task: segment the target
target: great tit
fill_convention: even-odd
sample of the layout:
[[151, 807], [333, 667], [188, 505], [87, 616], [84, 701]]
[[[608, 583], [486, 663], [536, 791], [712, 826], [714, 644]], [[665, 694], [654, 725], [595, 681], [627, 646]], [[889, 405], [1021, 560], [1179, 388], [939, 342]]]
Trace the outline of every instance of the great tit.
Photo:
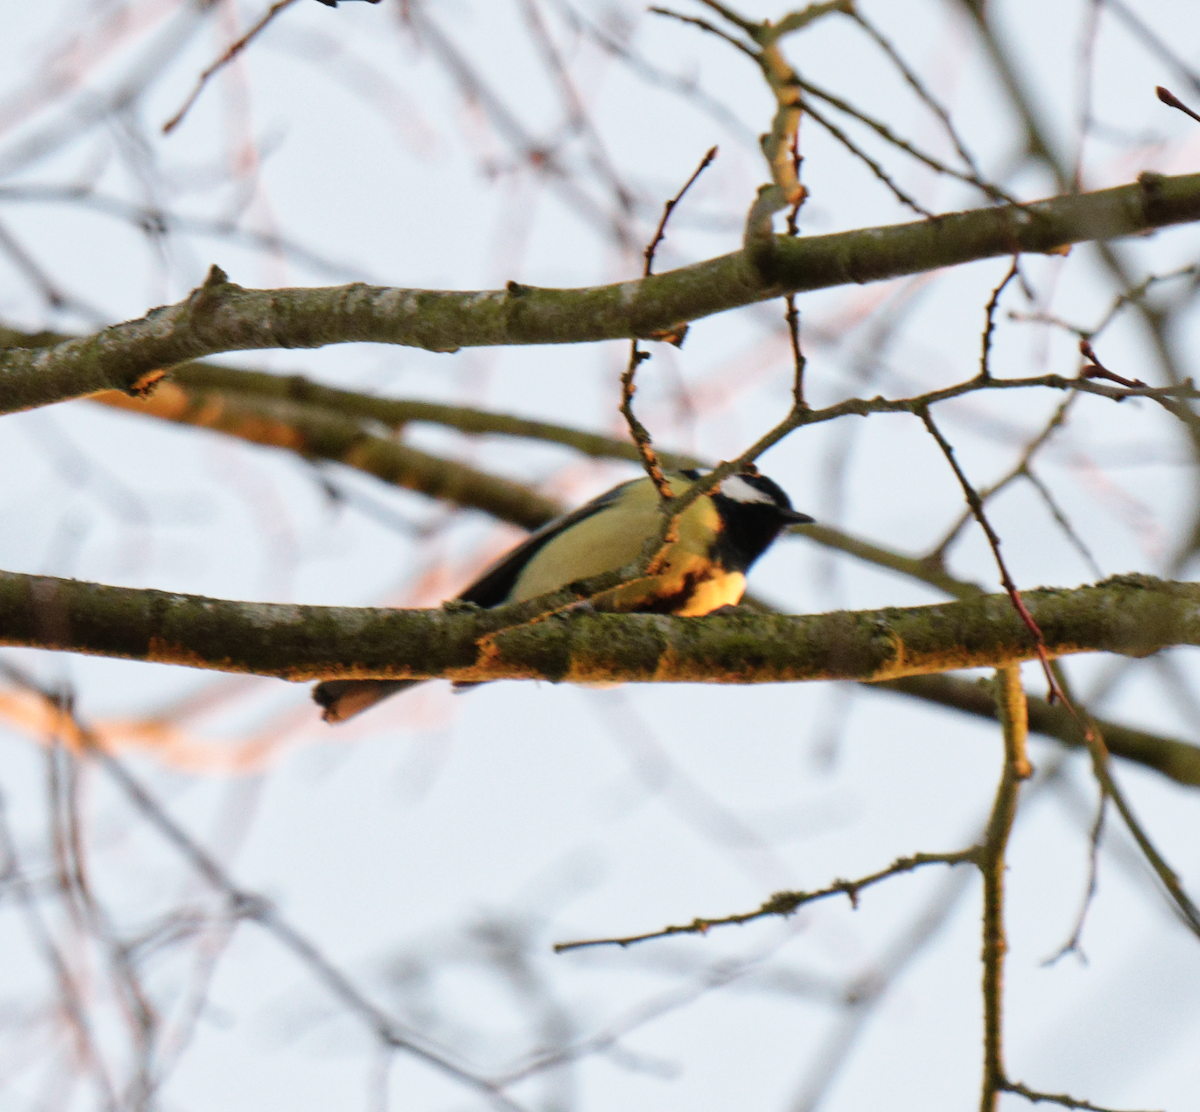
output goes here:
[[[675, 539], [660, 553], [654, 573], [606, 591], [591, 600], [598, 610], [699, 616], [740, 601], [746, 586], [745, 573], [788, 525], [815, 520], [793, 509], [787, 494], [773, 481], [750, 468], [725, 478], [715, 490], [695, 500], [678, 519]], [[645, 545], [661, 529], [660, 495], [649, 477], [619, 485], [572, 512], [551, 521], [495, 563], [458, 596], [459, 600], [487, 608], [530, 600], [570, 584], [627, 567], [641, 556]], [[394, 693], [423, 681], [415, 680], [328, 680], [316, 685], [313, 695], [328, 723], [344, 721]], [[676, 497], [702, 476], [697, 470], [684, 470], [665, 476]]]

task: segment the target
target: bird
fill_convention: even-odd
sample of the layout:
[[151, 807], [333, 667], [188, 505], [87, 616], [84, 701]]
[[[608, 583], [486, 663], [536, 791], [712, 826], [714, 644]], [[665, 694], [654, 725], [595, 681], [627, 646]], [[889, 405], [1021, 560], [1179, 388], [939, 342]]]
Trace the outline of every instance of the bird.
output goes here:
[[[723, 479], [716, 488], [693, 501], [678, 519], [674, 536], [660, 554], [651, 573], [603, 592], [590, 600], [597, 610], [700, 616], [739, 602], [745, 592], [747, 571], [787, 526], [813, 522], [814, 518], [793, 509], [789, 498], [779, 485], [750, 465]], [[575, 510], [549, 522], [493, 564], [456, 597], [459, 601], [487, 608], [530, 600], [573, 583], [627, 567], [640, 557], [647, 542], [658, 535], [662, 525], [661, 494], [649, 476], [618, 485]], [[355, 716], [388, 696], [425, 681], [332, 679], [319, 683], [312, 692], [326, 722], [337, 723]], [[684, 469], [663, 475], [673, 497], [704, 477], [700, 470]]]

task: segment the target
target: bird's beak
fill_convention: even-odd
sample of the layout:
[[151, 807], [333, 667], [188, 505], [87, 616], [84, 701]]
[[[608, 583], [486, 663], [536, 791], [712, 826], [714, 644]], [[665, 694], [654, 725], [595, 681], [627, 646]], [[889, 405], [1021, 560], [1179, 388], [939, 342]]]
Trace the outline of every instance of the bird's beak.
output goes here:
[[815, 519], [808, 515], [798, 511], [780, 509], [780, 517], [786, 522], [794, 525], [815, 523]]

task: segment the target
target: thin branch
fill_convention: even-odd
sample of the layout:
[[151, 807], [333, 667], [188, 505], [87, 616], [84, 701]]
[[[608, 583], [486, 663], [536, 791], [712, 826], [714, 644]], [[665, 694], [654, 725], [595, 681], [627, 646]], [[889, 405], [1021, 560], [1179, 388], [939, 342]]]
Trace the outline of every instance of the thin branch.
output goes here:
[[727, 106], [701, 89], [694, 78], [676, 76], [659, 68], [621, 39], [585, 17], [567, 0], [552, 0], [572, 30], [587, 37], [605, 52], [621, 61], [639, 79], [666, 89], [686, 99], [690, 105], [704, 112], [728, 130], [747, 148], [758, 149], [756, 135]]
[[926, 208], [899, 186], [883, 167], [860, 147], [843, 131], [835, 124], [812, 106], [810, 102], [805, 102], [805, 111], [853, 156], [861, 161], [871, 172], [893, 195], [899, 203], [930, 220], [935, 219], [935, 214]]
[[994, 682], [996, 704], [1004, 741], [1004, 764], [992, 811], [977, 861], [983, 880], [982, 940], [984, 1027], [984, 1055], [981, 1112], [993, 1112], [1006, 1075], [1003, 1060], [1003, 974], [1007, 943], [1005, 929], [1005, 883], [1007, 848], [1017, 807], [1020, 784], [1032, 774], [1026, 754], [1028, 718], [1019, 666], [1011, 665], [997, 670]]
[[1200, 218], [1200, 175], [1171, 178], [1143, 174], [1138, 184], [1022, 206], [1009, 206], [941, 216], [936, 221], [820, 236], [770, 238], [766, 271], [760, 251], [743, 251], [637, 281], [579, 290], [538, 289], [511, 283], [505, 291], [467, 292], [392, 289], [366, 286], [257, 291], [236, 286], [219, 268], [185, 301], [86, 338], [35, 352], [17, 350], [0, 353], [0, 412], [12, 412], [109, 389], [145, 391], [168, 367], [219, 352], [371, 341], [449, 352], [463, 346], [580, 342], [652, 336], [714, 313], [786, 294], [899, 276], [1018, 251], [1049, 251], [1069, 243], [1127, 235]]
[[570, 126], [583, 135], [589, 147], [589, 162], [600, 177], [604, 178], [620, 205], [627, 210], [634, 207], [634, 195], [621, 179], [609, 156], [602, 138], [586, 109], [564, 61], [548, 29], [535, 0], [521, 0], [521, 7], [532, 38], [559, 90], [560, 95], [565, 105]]
[[168, 134], [178, 126], [199, 97], [210, 79], [243, 51], [258, 34], [262, 32], [275, 17], [292, 4], [296, 0], [277, 0], [251, 28], [240, 38], [230, 45], [226, 51], [202, 73], [195, 88], [177, 113], [162, 126], [162, 134]]
[[666, 227], [674, 210], [695, 182], [715, 159], [718, 153], [718, 147], [714, 146], [707, 151], [693, 173], [673, 198], [667, 201], [653, 237], [643, 252], [645, 262], [643, 277], [650, 277], [656, 250], [665, 237]]
[[480, 1092], [510, 1112], [520, 1112], [520, 1106], [484, 1078], [451, 1062], [443, 1051], [431, 1049], [419, 1035], [409, 1031], [368, 1000], [305, 936], [286, 921], [266, 898], [238, 887], [216, 860], [181, 828], [117, 759], [95, 745], [87, 751], [112, 778], [134, 806], [210, 886], [226, 898], [232, 915], [255, 922], [292, 953], [347, 1009], [369, 1025], [383, 1044], [404, 1050], [453, 1079]]
[[[589, 612], [577, 603], [609, 585], [602, 576], [527, 602], [487, 610], [454, 604], [431, 610], [328, 607], [241, 602], [0, 572], [0, 643], [263, 675], [301, 682], [319, 678], [374, 679], [448, 678], [464, 682], [517, 678], [572, 682], [657, 682], [774, 683], [821, 679], [883, 680], [931, 672], [1002, 665], [1037, 658], [1039, 648], [1051, 655], [1096, 651], [1143, 656], [1169, 645], [1200, 644], [1200, 586], [1136, 576], [1115, 577], [1097, 586], [1025, 592], [1025, 606], [1045, 639], [1039, 647], [1005, 595], [989, 595], [931, 606], [793, 616], [731, 611], [694, 619], [650, 614]], [[571, 621], [531, 621], [533, 617], [571, 609]]]
[[[1097, 726], [1102, 730], [1111, 753], [1154, 769], [1178, 783], [1200, 787], [1200, 748], [1188, 743], [1147, 733], [1125, 726], [1095, 719]], [[978, 717], [996, 719], [994, 697], [983, 683], [943, 673], [907, 677], [871, 685], [894, 693], [907, 695]], [[1056, 740], [1070, 748], [1086, 748], [1087, 742], [1077, 721], [1061, 703], [1052, 704], [1040, 697], [1026, 694], [1031, 731]]]
[[949, 444], [937, 429], [927, 409], [921, 414], [927, 428], [938, 443], [959, 480], [965, 495], [987, 537], [1000, 571], [1002, 582], [1013, 604], [1035, 641], [1035, 650], [1048, 681], [1052, 700], [1059, 699], [1078, 722], [1091, 754], [1094, 773], [1103, 791], [1111, 797], [1132, 835], [1167, 891], [1187, 926], [1200, 938], [1200, 912], [1183, 889], [1178, 877], [1158, 852], [1143, 829], [1112, 777], [1108, 764], [1108, 752], [1098, 731], [1074, 705], [1060, 682], [1059, 673], [1052, 667], [1042, 631], [1013, 582], [1001, 555], [999, 538], [986, 518], [981, 501], [959, 465]]
[[932, 420], [926, 408], [921, 415], [929, 431], [938, 443], [963, 487], [964, 493], [988, 539], [1001, 574], [1001, 579], [1015, 608], [1035, 641], [1035, 650], [1048, 681], [1052, 699], [1059, 699], [1079, 723], [1091, 754], [1094, 773], [1103, 791], [1112, 798], [1127, 827], [1167, 891], [1187, 926], [1200, 938], [1200, 911], [1184, 890], [1177, 876], [1151, 842], [1112, 777], [1108, 761], [1108, 752], [1098, 731], [1072, 703], [1060, 682], [1059, 675], [1051, 664], [1043, 633], [1012, 580], [1000, 552], [1000, 540], [987, 519], [981, 501], [956, 460], [953, 451]]
[[1097, 890], [1100, 846], [1107, 812], [1108, 796], [1101, 791], [1095, 819], [1091, 828], [1089, 839], [1089, 861], [1088, 878], [1080, 908], [1070, 937], [1056, 953], [1042, 962], [1043, 967], [1054, 965], [1063, 957], [1071, 953], [1075, 953], [1083, 964], [1087, 965], [1087, 959], [1081, 944], [1082, 934], [1086, 919]]
[[[982, 179], [976, 171], [966, 172], [957, 170], [918, 148], [913, 144], [894, 133], [888, 125], [872, 117], [836, 95], [804, 79], [799, 84], [803, 91], [835, 108], [868, 127], [886, 141], [934, 171], [973, 186], [995, 201], [1013, 204], [1018, 203], [1014, 197]], [[806, 101], [805, 109], [812, 112]]]
[[[656, 488], [662, 501], [667, 502], [672, 498], [672, 489], [664, 474], [649, 432], [633, 412], [633, 397], [636, 391], [635, 378], [639, 365], [650, 358], [650, 353], [641, 351], [636, 337], [632, 342], [627, 367], [621, 378], [622, 393], [619, 410], [625, 419], [644, 469]], [[717, 156], [717, 146], [708, 150], [695, 170], [676, 195], [665, 203], [663, 213], [653, 236], [644, 250], [644, 263], [643, 278], [651, 277], [656, 250], [665, 237], [666, 227], [674, 210], [694, 183]], [[687, 329], [683, 327], [661, 337], [677, 345], [682, 344]]]
[[118, 1108], [116, 1094], [89, 1022], [81, 990], [39, 907], [37, 896], [21, 865], [8, 821], [5, 799], [0, 797], [0, 876], [12, 890], [24, 913], [33, 942], [51, 969], [59, 994], [59, 999], [72, 1033], [76, 1058], [95, 1079], [104, 1108], [112, 1112]]
[[1089, 328], [1072, 324], [1048, 313], [1041, 312], [1029, 313], [1009, 312], [1007, 319], [1026, 322], [1048, 324], [1073, 334], [1080, 340], [1095, 340], [1118, 317], [1122, 310], [1132, 304], [1140, 303], [1151, 288], [1161, 283], [1184, 277], [1195, 277], [1199, 269], [1195, 263], [1167, 273], [1149, 275], [1141, 282], [1124, 290], [1114, 298], [1112, 304], [1096, 325]]
[[788, 917], [805, 905], [839, 895], [845, 895], [856, 909], [861, 891], [893, 876], [911, 872], [926, 865], [937, 864], [953, 866], [977, 861], [978, 846], [961, 851], [939, 854], [920, 853], [898, 859], [886, 868], [856, 880], [836, 880], [825, 888], [811, 892], [787, 891], [775, 893], [756, 910], [710, 919], [697, 918], [685, 925], [674, 925], [643, 934], [556, 943], [553, 948], [556, 953], [602, 946], [627, 947], [641, 942], [683, 934], [706, 934], [710, 929], [730, 925], [740, 925], [767, 917]]
[[1181, 101], [1172, 93], [1163, 86], [1156, 86], [1156, 94], [1159, 100], [1168, 105], [1182, 112], [1198, 122], [1200, 122], [1200, 114], [1198, 114]]
[[1193, 69], [1177, 54], [1144, 22], [1121, 0], [1105, 0], [1105, 6], [1120, 18], [1143, 43], [1163, 61], [1174, 69], [1177, 73], [1196, 93], [1200, 93], [1200, 75]]
[[1162, 884], [1185, 925], [1200, 938], [1200, 911], [1183, 888], [1177, 875], [1152, 843], [1115, 780], [1109, 766], [1109, 752], [1094, 720], [1086, 720], [1085, 736], [1092, 759], [1093, 771], [1104, 793], [1112, 799], [1127, 828]]
[[[793, 410], [803, 410], [808, 408], [804, 393], [804, 376], [806, 360], [801, 347], [800, 328], [800, 317], [794, 294], [790, 293], [785, 296], [785, 317], [792, 351], [794, 371], [793, 384]], [[794, 237], [799, 234], [799, 212], [807, 196], [807, 190], [801, 183], [799, 192], [787, 216], [787, 234]], [[794, 177], [799, 183], [802, 161], [799, 143], [799, 125], [792, 135], [792, 160]]]
[[685, 15], [663, 7], [652, 6], [647, 9], [650, 13], [673, 19], [719, 37], [757, 62], [758, 58], [758, 53], [753, 47], [718, 27], [709, 21], [701, 18]]
[[1068, 540], [1077, 550], [1097, 580], [1102, 579], [1105, 574], [1090, 549], [1076, 531], [1065, 511], [1059, 504], [1049, 488], [1027, 463], [1023, 473], [1025, 478], [1037, 491], [1057, 524]]
[[1051, 698], [1065, 698], [1051, 669], [1043, 633], [1029, 611], [1007, 568], [1000, 551], [1000, 539], [987, 518], [982, 500], [958, 462], [953, 448], [936, 426], [928, 407], [924, 407], [917, 413], [940, 448], [958, 480], [973, 514], [986, 536], [1000, 574], [1001, 582], [1008, 594], [1012, 604], [1034, 640], [1036, 654], [1042, 665], [1051, 693]]
[[955, 129], [948, 112], [926, 88], [924, 84], [880, 31], [855, 8], [847, 12], [876, 43], [896, 67], [919, 98], [938, 118], [960, 157], [969, 170], [971, 183], [977, 185], [995, 199], [1010, 200], [1001, 191], [986, 183], [978, 166]]
[[632, 439], [638, 450], [643, 468], [653, 483], [662, 501], [667, 502], [672, 496], [672, 489], [664, 474], [649, 432], [636, 416], [632, 407], [633, 397], [636, 390], [635, 379], [638, 366], [651, 357], [649, 352], [640, 351], [638, 341], [634, 340], [631, 345], [630, 357], [626, 368], [621, 377], [621, 399], [619, 410], [626, 422]]
[[464, 100], [481, 109], [498, 135], [514, 148], [529, 167], [547, 182], [579, 216], [601, 230], [622, 249], [632, 250], [632, 243], [627, 221], [628, 196], [618, 190], [616, 214], [608, 212], [583, 187], [552, 145], [535, 137], [503, 100], [487, 83], [430, 16], [427, 4], [408, 8], [407, 17], [417, 30], [423, 45], [430, 47], [459, 88]]
[[123, 222], [144, 233], [164, 237], [172, 233], [213, 239], [259, 251], [277, 253], [317, 272], [350, 280], [365, 281], [370, 276], [362, 264], [341, 261], [322, 255], [290, 238], [270, 231], [261, 231], [241, 226], [235, 219], [211, 219], [174, 212], [156, 205], [140, 204], [100, 193], [85, 185], [42, 185], [32, 184], [0, 186], [0, 202], [58, 205], [73, 209], [89, 209]]
[[[1028, 443], [1016, 463], [1002, 478], [980, 491], [981, 501], [985, 504], [993, 497], [1005, 489], [1019, 477], [1027, 477], [1041, 491], [1040, 483], [1030, 475], [1030, 466], [1034, 457], [1047, 443], [1054, 432], [1064, 424], [1067, 414], [1079, 395], [1072, 393], [1057, 407], [1050, 420], [1036, 437]], [[944, 566], [947, 551], [955, 542], [968, 522], [973, 519], [973, 512], [969, 504], [939, 543], [922, 559], [936, 567]], [[1103, 577], [1097, 572], [1097, 578]]]
[[1096, 1105], [1088, 1101], [1074, 1098], [1066, 1094], [1051, 1094], [1034, 1090], [1019, 1082], [1004, 1079], [999, 1088], [1005, 1092], [1010, 1092], [1023, 1097], [1032, 1103], [1050, 1103], [1082, 1112], [1119, 1112], [1119, 1110]]
[[1053, 677], [1066, 709], [1075, 719], [1081, 731], [1091, 759], [1093, 773], [1103, 794], [1112, 799], [1128, 830], [1165, 889], [1182, 921], [1193, 933], [1200, 937], [1200, 911], [1183, 888], [1179, 878], [1159, 852], [1137, 818], [1112, 774], [1109, 750], [1095, 720], [1083, 710], [1077, 709], [1073, 700], [1066, 693], [1069, 688], [1065, 671], [1060, 662], [1051, 665]]
[[1019, 275], [1019, 256], [1014, 256], [1011, 266], [1002, 280], [994, 289], [986, 306], [985, 315], [985, 325], [981, 340], [980, 377], [985, 380], [991, 378], [990, 359], [995, 327], [995, 316], [1001, 295], [1010, 282]]

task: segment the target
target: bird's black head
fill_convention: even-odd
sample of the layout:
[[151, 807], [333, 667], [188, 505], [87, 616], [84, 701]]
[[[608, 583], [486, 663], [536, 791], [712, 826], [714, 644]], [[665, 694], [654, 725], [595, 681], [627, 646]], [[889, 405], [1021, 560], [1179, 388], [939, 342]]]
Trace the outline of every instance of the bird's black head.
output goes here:
[[754, 470], [747, 470], [727, 477], [711, 495], [722, 520], [722, 531], [714, 553], [729, 570], [745, 571], [765, 552], [783, 529], [792, 524], [811, 523], [814, 519], [793, 509], [788, 495], [772, 480]]

